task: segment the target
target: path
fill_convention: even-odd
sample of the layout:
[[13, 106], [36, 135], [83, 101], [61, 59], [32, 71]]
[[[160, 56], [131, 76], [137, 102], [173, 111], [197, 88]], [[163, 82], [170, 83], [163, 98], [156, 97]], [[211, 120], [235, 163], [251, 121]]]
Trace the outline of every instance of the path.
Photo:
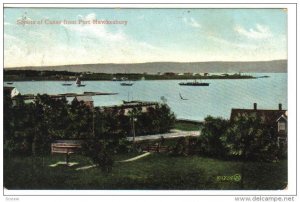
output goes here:
[[78, 162], [69, 162], [68, 164], [64, 161], [59, 161], [54, 164], [49, 165], [49, 167], [56, 167], [60, 165], [65, 165], [70, 166], [68, 167], [74, 166], [78, 164]]
[[[125, 162], [129, 162], [134, 161], [147, 156], [151, 154], [150, 152], [147, 152], [143, 154], [135, 157], [133, 158], [128, 159], [126, 160], [118, 161], [116, 162], [121, 162], [121, 163]], [[79, 170], [85, 170], [96, 167], [96, 166], [94, 163], [93, 165], [85, 166], [74, 169], [78, 171]]]
[[147, 152], [141, 155], [137, 156], [136, 157], [121, 161], [117, 161], [120, 162], [129, 162], [134, 161], [149, 155], [152, 153], [149, 152]]
[[[200, 136], [200, 131], [187, 131], [175, 130], [171, 130], [171, 132], [170, 133], [158, 134], [154, 135], [138, 136], [135, 137], [135, 141], [152, 140], [160, 139], [161, 137], [168, 138], [186, 137], [189, 136]], [[127, 140], [132, 141], [133, 141], [133, 137], [127, 137]]]

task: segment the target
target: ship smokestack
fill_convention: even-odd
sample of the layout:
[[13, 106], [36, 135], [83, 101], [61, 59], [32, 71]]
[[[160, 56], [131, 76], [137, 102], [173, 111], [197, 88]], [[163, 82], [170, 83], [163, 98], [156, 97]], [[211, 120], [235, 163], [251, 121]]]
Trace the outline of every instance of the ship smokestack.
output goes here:
[[253, 106], [254, 110], [257, 110], [257, 103], [254, 103]]
[[279, 103], [279, 110], [282, 110], [282, 105], [283, 104]]

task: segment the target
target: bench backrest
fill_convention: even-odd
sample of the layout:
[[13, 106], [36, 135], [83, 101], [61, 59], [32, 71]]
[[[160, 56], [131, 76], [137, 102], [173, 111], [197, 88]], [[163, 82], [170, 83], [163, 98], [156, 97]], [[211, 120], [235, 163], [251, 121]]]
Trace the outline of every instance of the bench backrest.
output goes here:
[[81, 147], [81, 145], [80, 144], [68, 143], [52, 143], [51, 146], [51, 153], [62, 153], [67, 154], [76, 153]]

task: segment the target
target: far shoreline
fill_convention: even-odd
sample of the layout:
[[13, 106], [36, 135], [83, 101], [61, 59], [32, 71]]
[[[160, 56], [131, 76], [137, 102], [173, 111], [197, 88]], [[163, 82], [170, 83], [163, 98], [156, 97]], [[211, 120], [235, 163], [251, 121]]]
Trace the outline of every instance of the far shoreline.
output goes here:
[[[168, 72], [160, 74], [136, 73], [114, 73], [116, 74], [108, 73], [102, 73], [80, 72], [59, 71], [49, 70], [44, 70], [40, 71], [36, 70], [8, 70], [4, 69], [3, 82], [18, 81], [75, 81], [79, 77], [83, 81], [128, 81], [151, 80], [225, 80], [250, 79], [265, 78], [270, 77], [261, 72], [262, 76], [258, 76], [249, 75], [252, 73], [187, 73], [177, 74], [179, 73]], [[267, 71], [265, 74], [269, 74]]]

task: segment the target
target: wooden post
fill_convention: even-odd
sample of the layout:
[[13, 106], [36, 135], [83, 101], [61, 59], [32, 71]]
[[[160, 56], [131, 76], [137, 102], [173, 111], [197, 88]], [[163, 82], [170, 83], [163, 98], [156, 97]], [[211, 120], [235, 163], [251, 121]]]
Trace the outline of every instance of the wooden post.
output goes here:
[[69, 149], [67, 147], [66, 158], [66, 164], [68, 167], [69, 163]]

